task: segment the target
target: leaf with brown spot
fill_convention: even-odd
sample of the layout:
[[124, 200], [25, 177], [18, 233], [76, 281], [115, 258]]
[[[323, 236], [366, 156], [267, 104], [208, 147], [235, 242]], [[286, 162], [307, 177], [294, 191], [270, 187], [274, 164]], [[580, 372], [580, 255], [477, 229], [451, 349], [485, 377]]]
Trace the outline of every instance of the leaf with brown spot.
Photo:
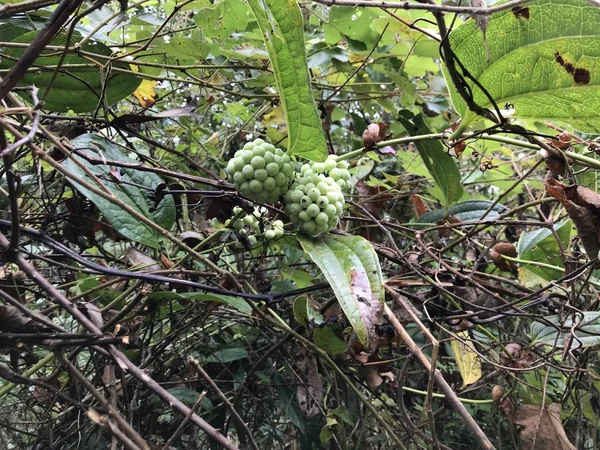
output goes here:
[[586, 252], [589, 258], [593, 259], [597, 257], [600, 250], [600, 195], [596, 192], [590, 189], [580, 185], [574, 185], [568, 186], [551, 178], [545, 179], [545, 185], [547, 193], [559, 201], [565, 208], [569, 216], [575, 224], [580, 238]]
[[576, 450], [575, 446], [571, 444], [565, 433], [560, 416], [561, 405], [556, 402], [542, 409], [539, 405], [524, 405], [514, 414], [512, 420], [515, 425], [520, 425], [524, 427], [521, 431], [519, 436], [522, 450], [532, 450], [536, 449], [553, 450]]

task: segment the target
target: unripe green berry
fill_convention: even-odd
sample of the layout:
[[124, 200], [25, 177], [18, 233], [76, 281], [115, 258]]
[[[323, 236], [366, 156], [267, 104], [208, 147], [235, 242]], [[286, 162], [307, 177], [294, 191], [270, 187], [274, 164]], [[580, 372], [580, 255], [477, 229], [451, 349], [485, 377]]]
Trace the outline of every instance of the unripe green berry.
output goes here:
[[281, 195], [278, 186], [271, 191], [269, 192], [268, 201], [270, 203], [274, 203], [278, 201]]
[[315, 173], [320, 174], [324, 172], [325, 171], [325, 167], [324, 163], [318, 162], [316, 162], [312, 165], [312, 169]]
[[240, 185], [239, 189], [238, 189], [241, 194], [247, 197], [252, 194], [252, 192], [250, 188], [249, 183], [246, 181]]
[[321, 195], [321, 194], [320, 190], [316, 188], [311, 188], [307, 193], [312, 202], [316, 202], [317, 200]]
[[303, 227], [304, 230], [310, 233], [316, 231], [316, 224], [314, 220], [309, 220], [311, 221], [304, 222]]
[[335, 180], [340, 179], [342, 176], [342, 172], [340, 169], [336, 168], [335, 168], [330, 171], [329, 172], [329, 176]]
[[251, 164], [254, 169], [261, 169], [265, 167], [266, 165], [265, 159], [261, 156], [254, 156], [251, 161]]
[[243, 228], [244, 224], [241, 220], [237, 220], [233, 222], [233, 228], [239, 231], [240, 230]]
[[300, 203], [301, 200], [304, 195], [303, 191], [301, 190], [297, 189], [292, 191], [291, 192], [290, 199], [292, 203]]
[[320, 212], [320, 208], [315, 204], [310, 204], [306, 209], [307, 214], [311, 217], [316, 217]]
[[263, 157], [264, 157], [266, 163], [268, 164], [274, 162], [276, 162], [276, 156], [270, 151], [266, 151]]
[[274, 162], [271, 162], [267, 164], [265, 168], [270, 176], [274, 177], [280, 172], [280, 168], [279, 165]]
[[263, 185], [261, 181], [254, 179], [249, 183], [250, 189], [250, 191], [255, 194], [257, 194], [263, 191]]
[[248, 150], [247, 151], [243, 151], [241, 157], [245, 164], [249, 164], [251, 161], [253, 157], [253, 155], [252, 151]]
[[239, 171], [235, 171], [233, 175], [233, 180], [236, 185], [241, 185], [246, 179], [246, 178], [243, 173], [244, 172]]
[[275, 177], [276, 183], [278, 187], [286, 187], [287, 189], [288, 179], [284, 174], [280, 172]]
[[320, 195], [316, 201], [317, 206], [322, 210], [324, 210], [326, 206], [330, 205], [329, 204], [329, 201], [327, 197], [323, 195]]
[[329, 218], [337, 217], [337, 209], [335, 205], [336, 204], [330, 204], [325, 207], [324, 211], [327, 215]]
[[[291, 203], [293, 204], [289, 205], [291, 215], [292, 214], [298, 215], [303, 209], [301, 205], [297, 203]], [[334, 208], [335, 210], [335, 207]]]
[[241, 172], [245, 178], [247, 180], [251, 180], [254, 176], [254, 169], [250, 164], [246, 164], [243, 168]]
[[319, 225], [328, 224], [329, 220], [329, 216], [324, 212], [319, 212], [315, 217], [315, 221], [317, 225]]
[[272, 177], [267, 177], [263, 182], [263, 188], [267, 191], [271, 191], [277, 187], [275, 179]]
[[309, 196], [305, 195], [301, 198], [300, 203], [300, 205], [304, 208], [306, 208], [313, 203]]
[[264, 236], [266, 240], [271, 240], [275, 239], [276, 235], [276, 232], [273, 230], [267, 230], [266, 232], [265, 230]]
[[255, 179], [262, 182], [263, 181], [269, 176], [267, 171], [264, 169], [256, 169], [254, 172], [254, 179]]
[[325, 171], [329, 172], [333, 169], [336, 168], [336, 160], [331, 156], [327, 158], [328, 159], [324, 162], [325, 170]]
[[306, 210], [302, 210], [298, 215], [299, 219], [306, 223], [308, 221], [312, 218], [308, 214]]

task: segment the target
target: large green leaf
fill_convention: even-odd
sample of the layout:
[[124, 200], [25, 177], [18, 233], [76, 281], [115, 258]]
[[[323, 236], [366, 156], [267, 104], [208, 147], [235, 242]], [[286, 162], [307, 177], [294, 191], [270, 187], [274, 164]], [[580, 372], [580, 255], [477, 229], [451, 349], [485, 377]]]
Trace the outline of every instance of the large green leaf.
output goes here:
[[[561, 249], [552, 231], [547, 228], [541, 228], [534, 231], [522, 233], [517, 245], [518, 259], [547, 264], [552, 266], [563, 267], [563, 262], [561, 254]], [[557, 279], [563, 276], [563, 272], [551, 268], [534, 265], [526, 265], [527, 270], [531, 271], [545, 280], [549, 281]], [[564, 248], [568, 247], [572, 225], [571, 221], [567, 219], [559, 223], [554, 225], [555, 232]]]
[[[61, 53], [54, 50], [44, 50], [36, 60], [34, 65], [20, 81], [18, 86], [29, 86], [34, 85], [40, 89], [39, 96], [45, 95], [44, 109], [56, 112], [66, 112], [71, 110], [77, 113], [94, 111], [101, 102], [102, 92], [108, 105], [112, 104], [132, 94], [142, 81], [139, 77], [125, 73], [103, 71], [93, 65], [90, 59], [70, 54], [63, 60], [63, 68], [57, 75], [51, 87], [50, 83], [55, 71], [54, 69], [61, 59]], [[23, 27], [18, 27], [10, 31], [2, 32], [8, 36], [13, 37], [12, 42], [19, 43], [31, 43], [39, 31], [29, 31]], [[0, 69], [10, 69], [14, 63], [24, 52], [24, 48], [5, 48], [0, 63]], [[113, 53], [107, 45], [97, 42], [91, 42], [83, 46], [82, 50], [100, 55], [109, 56]], [[66, 38], [65, 34], [60, 34], [51, 42], [51, 46], [62, 46], [66, 44]], [[124, 63], [115, 63], [113, 67], [120, 67], [129, 70], [129, 65]], [[75, 39], [81, 37], [75, 32]], [[2, 30], [6, 29], [3, 24]]]
[[[167, 230], [171, 228], [175, 220], [175, 203], [172, 195], [166, 195], [156, 207], [147, 194], [153, 192], [162, 181], [156, 174], [132, 169], [119, 169], [118, 174], [107, 165], [95, 165], [79, 156], [72, 156], [85, 166], [101, 180], [111, 193], [124, 203]], [[132, 216], [127, 212], [76, 182], [70, 181], [77, 190], [95, 204], [102, 214], [119, 233], [132, 240], [154, 248], [159, 248], [163, 238], [161, 234]], [[131, 163], [139, 162], [129, 157], [116, 145], [104, 138], [91, 134], [83, 134], [72, 141], [74, 148], [93, 158], [119, 161]], [[96, 183], [72, 159], [68, 159], [63, 162], [64, 167], [74, 174], [92, 184]], [[148, 190], [140, 188], [145, 186]], [[120, 181], [115, 180], [120, 177]]]
[[315, 238], [299, 235], [298, 239], [304, 249], [319, 268], [331, 286], [341, 307], [357, 336], [358, 340], [369, 349], [376, 339], [375, 327], [380, 323], [383, 311], [383, 285], [381, 269], [377, 255], [369, 242], [361, 237], [357, 236], [328, 236]]
[[[463, 191], [460, 173], [453, 159], [443, 147], [439, 140], [414, 141], [414, 143], [425, 166], [435, 181], [435, 188], [439, 189], [442, 197], [445, 209], [447, 208], [462, 197]], [[421, 116], [415, 116], [411, 119], [401, 114], [400, 113], [399, 120], [411, 136], [430, 134], [431, 132]]]
[[[597, 346], [600, 342], [600, 312], [590, 311], [572, 313], [565, 318], [558, 315], [546, 317], [544, 321], [548, 321], [553, 325], [546, 325], [545, 323], [535, 322], [531, 325], [530, 336], [533, 345], [544, 344], [561, 347], [565, 345], [565, 338], [569, 341], [572, 348]], [[556, 330], [559, 326], [561, 331]]]
[[[522, 118], [538, 118], [544, 120], [558, 120], [570, 123], [580, 128], [598, 131], [600, 124], [600, 61], [600, 8], [586, 0], [534, 0], [524, 5], [496, 13], [491, 17], [486, 33], [489, 56], [488, 60], [481, 30], [477, 26], [474, 20], [469, 20], [450, 34], [450, 43], [455, 54], [472, 76], [481, 83], [501, 109], [508, 103], [514, 105], [516, 116]], [[456, 110], [463, 116], [461, 128], [466, 126], [476, 118], [454, 88], [450, 87], [450, 94]], [[469, 82], [475, 102], [489, 108], [491, 104], [481, 90]], [[451, 82], [446, 71], [446, 79]]]
[[276, 79], [288, 127], [288, 154], [295, 154], [313, 161], [322, 161], [326, 159], [328, 152], [319, 116], [312, 93], [305, 49], [302, 14], [296, 0], [247, 0], [262, 31]]

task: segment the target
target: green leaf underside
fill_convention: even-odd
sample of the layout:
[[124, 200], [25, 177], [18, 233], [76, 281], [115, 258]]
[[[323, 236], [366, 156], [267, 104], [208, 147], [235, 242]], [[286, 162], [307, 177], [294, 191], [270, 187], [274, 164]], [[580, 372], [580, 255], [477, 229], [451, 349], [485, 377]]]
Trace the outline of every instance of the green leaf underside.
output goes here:
[[[91, 65], [90, 60], [77, 56], [67, 55], [63, 62], [64, 69], [58, 73], [49, 91], [45, 93], [54, 74], [54, 68], [60, 62], [61, 54], [55, 50], [45, 50], [36, 60], [34, 65], [20, 81], [18, 86], [29, 86], [34, 85], [39, 88], [38, 98], [45, 95], [44, 110], [56, 112], [66, 112], [71, 110], [77, 113], [90, 112], [95, 110], [101, 102], [101, 96], [103, 92], [108, 106], [132, 94], [142, 81], [139, 77], [130, 74], [115, 72], [105, 72], [96, 67], [69, 67], [69, 65]], [[0, 69], [10, 69], [23, 52], [24, 48], [5, 48], [3, 52], [7, 56], [2, 58], [0, 62]], [[96, 42], [83, 45], [82, 50], [108, 56], [114, 53], [106, 45]], [[38, 35], [38, 31], [28, 31], [24, 29], [19, 29], [24, 32], [18, 34], [12, 41], [18, 43], [29, 43]], [[58, 46], [65, 45], [66, 39], [64, 35], [59, 35], [49, 45]], [[129, 65], [124, 63], [114, 63], [115, 67], [130, 69]], [[103, 91], [103, 76], [105, 84]], [[51, 66], [45, 70], [44, 66]]]
[[[559, 267], [563, 267], [563, 260], [561, 254], [561, 249], [554, 235], [550, 229], [546, 228], [541, 228], [534, 231], [522, 233], [517, 246], [517, 251], [519, 258], [523, 260], [543, 263]], [[532, 272], [546, 280], [551, 281], [562, 277], [565, 274], [560, 271], [534, 265], [526, 265], [527, 270]], [[567, 248], [569, 243], [572, 226], [571, 220], [566, 219], [554, 226], [555, 232], [561, 241], [563, 248]]]
[[[434, 179], [436, 186], [440, 188], [444, 198], [444, 207], [448, 207], [460, 199], [463, 195], [463, 191], [460, 173], [453, 158], [446, 152], [441, 143], [437, 140], [426, 140], [413, 142], [422, 160], [428, 171]], [[415, 116], [412, 120], [400, 115], [399, 120], [409, 134], [413, 136], [425, 134], [430, 134], [431, 132], [421, 116]]]
[[[167, 230], [171, 228], [175, 220], [175, 204], [172, 195], [166, 195], [154, 210], [151, 200], [147, 196], [163, 181], [154, 173], [121, 168], [119, 172], [122, 182], [117, 184], [110, 174], [110, 168], [105, 165], [94, 165], [79, 156], [74, 156], [79, 162], [85, 166], [101, 180], [111, 193], [124, 203]], [[105, 218], [118, 232], [127, 238], [153, 248], [159, 248], [162, 237], [159, 233], [147, 225], [141, 222], [119, 207], [77, 183], [70, 181], [73, 186], [84, 196], [94, 203]], [[79, 149], [94, 158], [102, 158], [130, 163], [139, 162], [130, 158], [117, 146], [104, 138], [90, 134], [83, 134], [72, 141], [75, 149]], [[62, 164], [72, 173], [94, 185], [96, 184], [73, 160], [67, 159]], [[139, 186], [145, 186], [151, 190], [142, 190]]]
[[331, 286], [342, 309], [361, 343], [368, 347], [373, 338], [374, 328], [382, 313], [383, 291], [383, 282], [381, 270], [377, 256], [369, 242], [358, 236], [327, 236], [316, 239], [299, 235], [298, 239], [304, 249], [319, 268]]
[[[578, 348], [581, 346], [585, 348], [595, 346], [600, 344], [600, 312], [588, 311], [581, 313], [576, 313], [566, 318], [557, 315], [544, 318], [554, 325], [548, 325], [538, 322], [534, 322], [531, 327], [530, 336], [532, 340], [532, 344], [544, 344], [561, 347], [565, 346], [565, 336], [573, 348]], [[561, 326], [561, 332], [557, 331], [556, 326]]]
[[[482, 34], [474, 20], [470, 19], [450, 34], [450, 44], [458, 59], [462, 62], [472, 76], [482, 84], [501, 109], [508, 103], [513, 104], [518, 118], [558, 120], [571, 124], [583, 130], [597, 130], [600, 125], [600, 17], [600, 9], [586, 0], [535, 0], [520, 7], [494, 14], [490, 20], [486, 34], [490, 57], [488, 62]], [[450, 87], [449, 91], [455, 108], [467, 123], [475, 119], [456, 90]], [[491, 104], [480, 89], [469, 82], [476, 103], [489, 108]], [[447, 72], [444, 67], [445, 78], [451, 83]]]
[[297, 155], [313, 161], [324, 161], [328, 153], [319, 115], [316, 108], [311, 88], [305, 49], [302, 14], [296, 0], [249, 0], [248, 2], [256, 18], [264, 37], [265, 42], [274, 71], [288, 128], [288, 153]]

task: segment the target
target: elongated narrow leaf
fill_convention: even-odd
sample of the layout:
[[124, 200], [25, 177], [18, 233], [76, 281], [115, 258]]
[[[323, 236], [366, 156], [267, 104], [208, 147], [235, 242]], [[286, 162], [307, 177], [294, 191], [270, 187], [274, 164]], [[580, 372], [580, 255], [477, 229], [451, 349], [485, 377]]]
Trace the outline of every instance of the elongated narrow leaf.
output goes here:
[[[455, 162], [451, 156], [446, 152], [439, 140], [427, 140], [425, 141], [418, 141], [414, 143], [425, 166], [435, 181], [435, 187], [439, 189], [443, 198], [444, 207], [447, 208], [462, 197], [463, 191], [460, 174]], [[421, 116], [416, 116], [411, 119], [400, 115], [399, 120], [409, 134], [413, 136], [427, 134], [431, 133]]]
[[[50, 86], [57, 66], [61, 59], [61, 53], [54, 50], [44, 50], [37, 60], [35, 64], [19, 82], [19, 86], [29, 86], [34, 85], [40, 89], [39, 96], [44, 96], [44, 109], [56, 112], [66, 112], [70, 110], [78, 113], [94, 111], [102, 102], [102, 94], [106, 100], [106, 104], [110, 105], [132, 94], [143, 80], [135, 75], [110, 70], [102, 71], [99, 67], [92, 64], [90, 60], [76, 55], [68, 54], [62, 62], [63, 68], [57, 75]], [[0, 69], [9, 69], [24, 52], [24, 48], [11, 47], [3, 50], [4, 54], [0, 62]], [[104, 44], [97, 42], [92, 42], [83, 46], [82, 50], [106, 56], [111, 56], [113, 52]], [[19, 34], [11, 41], [17, 43], [31, 43], [39, 31], [27, 31], [21, 27], [16, 30], [26, 31]], [[66, 42], [65, 34], [60, 34], [51, 42], [51, 46], [64, 46]], [[124, 63], [115, 63], [113, 67], [129, 70], [129, 65]], [[80, 34], [74, 33], [74, 40], [81, 38]]]
[[358, 236], [327, 236], [316, 239], [305, 236], [297, 236], [304, 249], [321, 270], [323, 274], [330, 284], [347, 318], [355, 332], [359, 341], [369, 349], [375, 344], [377, 337], [375, 331], [376, 325], [380, 324], [383, 311], [383, 285], [381, 269], [376, 253], [369, 242]]
[[149, 299], [161, 301], [176, 300], [182, 300], [191, 301], [195, 300], [222, 303], [236, 309], [243, 314], [250, 316], [252, 313], [252, 308], [246, 301], [240, 298], [217, 294], [194, 292], [179, 293], [168, 291], [158, 291], [148, 295]]
[[[600, 123], [600, 48], [597, 44], [600, 37], [600, 9], [587, 0], [534, 0], [523, 5], [494, 14], [490, 19], [486, 34], [489, 55], [488, 59], [482, 33], [473, 19], [469, 20], [455, 30], [450, 36], [450, 43], [455, 54], [472, 76], [480, 82], [501, 108], [507, 103], [514, 105], [516, 117], [564, 121], [583, 129], [597, 131]], [[455, 108], [463, 117], [463, 125], [467, 125], [475, 118], [457, 92], [452, 86], [449, 90]], [[491, 104], [481, 90], [469, 81], [475, 102], [489, 108]]]
[[470, 341], [470, 338], [468, 332], [464, 331], [456, 334], [463, 340], [453, 339], [452, 338], [451, 345], [457, 365], [463, 381], [463, 388], [474, 383], [481, 378], [482, 375], [481, 362]]
[[[111, 193], [124, 203], [167, 230], [171, 228], [175, 220], [175, 204], [172, 195], [166, 195], [156, 206], [149, 196], [162, 181], [156, 174], [149, 172], [143, 172], [132, 169], [114, 169], [106, 165], [94, 165], [78, 155], [73, 157], [85, 166], [101, 180]], [[109, 223], [122, 235], [132, 240], [154, 248], [159, 248], [163, 237], [156, 231], [132, 216], [127, 212], [81, 185], [74, 182], [70, 183], [96, 206]], [[74, 147], [92, 158], [101, 160], [105, 159], [133, 163], [137, 162], [126, 155], [121, 149], [111, 142], [99, 136], [91, 134], [83, 134], [72, 141]], [[67, 159], [62, 164], [74, 174], [92, 184], [96, 183], [73, 160]]]
[[311, 88], [306, 56], [303, 29], [303, 18], [299, 7], [295, 0], [247, 0], [262, 31], [276, 79], [288, 127], [288, 154], [295, 154], [310, 160], [317, 161], [324, 161], [328, 154], [319, 115], [316, 108]]

